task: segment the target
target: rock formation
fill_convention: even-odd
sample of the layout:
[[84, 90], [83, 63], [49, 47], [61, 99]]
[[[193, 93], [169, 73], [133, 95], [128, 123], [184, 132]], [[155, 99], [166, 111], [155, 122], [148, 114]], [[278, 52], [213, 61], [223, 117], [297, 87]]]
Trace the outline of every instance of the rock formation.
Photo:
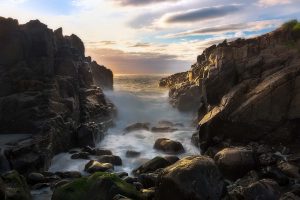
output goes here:
[[292, 21], [272, 32], [252, 39], [238, 39], [232, 42], [225, 41], [220, 44], [211, 46], [205, 50], [202, 55], [198, 56], [197, 61], [188, 72], [176, 74], [161, 80], [160, 85], [170, 87], [170, 102], [181, 110], [189, 110], [198, 111], [201, 148], [206, 151], [208, 147], [215, 145], [215, 140], [220, 141], [229, 140], [236, 143], [247, 143], [251, 141], [264, 141], [271, 144], [288, 144], [291, 148], [299, 145], [300, 99], [300, 32], [297, 21]]
[[35, 170], [47, 168], [49, 161], [54, 154], [67, 150], [81, 142], [80, 137], [92, 138], [84, 143], [94, 143], [91, 134], [101, 133], [105, 128], [105, 123], [97, 123], [111, 121], [114, 107], [105, 97], [101, 88], [112, 89], [112, 71], [99, 65], [89, 57], [85, 57], [85, 48], [83, 43], [77, 35], [64, 36], [61, 28], [53, 31], [37, 20], [31, 21], [23, 25], [19, 25], [17, 20], [12, 19], [0, 18], [0, 133], [10, 134], [21, 133], [31, 134], [32, 138], [21, 143], [13, 145], [5, 152], [12, 168], [24, 173]]

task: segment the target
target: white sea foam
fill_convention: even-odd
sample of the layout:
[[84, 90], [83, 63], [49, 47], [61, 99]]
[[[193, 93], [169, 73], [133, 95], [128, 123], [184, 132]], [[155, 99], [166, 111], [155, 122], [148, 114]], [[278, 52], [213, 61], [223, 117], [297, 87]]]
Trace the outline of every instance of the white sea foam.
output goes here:
[[[167, 155], [153, 149], [154, 142], [158, 138], [164, 137], [180, 141], [183, 145], [186, 151], [182, 156], [198, 153], [198, 149], [191, 144], [191, 137], [195, 129], [191, 124], [193, 117], [194, 117], [192, 113], [181, 113], [172, 107], [168, 101], [168, 93], [167, 89], [158, 88], [158, 80], [162, 77], [158, 76], [123, 75], [115, 77], [114, 91], [105, 91], [106, 95], [116, 106], [118, 111], [118, 115], [115, 121], [116, 126], [109, 129], [107, 134], [103, 141], [96, 145], [97, 147], [111, 150], [113, 154], [121, 157], [123, 161], [123, 166], [115, 168], [118, 171], [125, 171], [130, 172], [136, 167], [147, 160], [159, 155]], [[166, 120], [175, 123], [180, 123], [184, 125], [184, 127], [178, 127], [178, 131], [167, 133], [153, 133], [149, 131], [137, 131], [124, 134], [123, 129], [130, 124], [138, 122], [146, 122], [154, 126], [161, 120]], [[59, 171], [78, 170], [82, 172], [84, 165], [88, 161], [80, 160], [71, 160], [69, 154], [60, 154], [53, 159], [53, 164], [50, 169], [52, 171]], [[138, 158], [126, 158], [125, 154], [127, 150], [132, 150], [141, 152], [141, 156]]]

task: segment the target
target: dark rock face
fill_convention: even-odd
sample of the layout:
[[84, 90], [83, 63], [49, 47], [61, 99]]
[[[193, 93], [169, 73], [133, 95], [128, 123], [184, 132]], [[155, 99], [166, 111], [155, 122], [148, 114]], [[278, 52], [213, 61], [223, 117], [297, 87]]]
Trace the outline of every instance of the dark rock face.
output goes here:
[[[52, 155], [75, 146], [78, 140], [77, 136], [82, 136], [82, 130], [77, 135], [77, 129], [80, 125], [97, 119], [102, 122], [109, 121], [112, 117], [113, 105], [106, 100], [101, 89], [93, 84], [112, 89], [112, 75], [111, 71], [86, 58], [84, 44], [76, 35], [63, 36], [61, 28], [54, 32], [45, 25], [36, 20], [20, 26], [17, 20], [0, 18], [0, 129], [0, 133], [27, 133], [33, 135], [32, 140], [24, 144], [13, 147], [6, 152], [13, 168], [17, 168], [22, 164], [23, 172], [47, 168], [48, 162]], [[83, 141], [85, 145], [91, 141]], [[29, 164], [29, 160], [35, 161]], [[93, 68], [96, 72], [92, 74]]]
[[107, 89], [113, 89], [113, 75], [112, 71], [108, 69], [103, 66], [99, 65], [95, 62], [92, 62], [91, 64], [91, 68], [92, 70], [94, 83], [102, 88]]
[[236, 143], [246, 143], [250, 141], [259, 141], [263, 140], [271, 144], [277, 144], [281, 143], [289, 145], [298, 141], [299, 135], [300, 105], [300, 75], [299, 38], [292, 34], [289, 28], [282, 27], [274, 32], [255, 38], [245, 40], [241, 39], [228, 43], [225, 41], [221, 44], [212, 46], [207, 48], [188, 72], [183, 73], [171, 76], [162, 80], [160, 85], [170, 87], [170, 101], [181, 110], [191, 110], [198, 113], [200, 133], [200, 140], [205, 150], [212, 145], [212, 139], [216, 136], [223, 140], [229, 139]]
[[197, 200], [208, 199], [221, 199], [225, 185], [221, 174], [213, 160], [207, 157], [199, 156], [193, 156], [184, 158], [172, 165], [162, 170], [158, 177], [156, 199], [163, 200], [163, 199], [184, 200], [193, 199]]

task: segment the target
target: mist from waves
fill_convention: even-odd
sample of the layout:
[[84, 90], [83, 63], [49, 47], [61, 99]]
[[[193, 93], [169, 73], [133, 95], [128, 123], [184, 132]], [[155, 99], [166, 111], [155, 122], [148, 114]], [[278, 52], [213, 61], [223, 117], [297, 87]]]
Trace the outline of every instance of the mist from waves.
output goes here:
[[[156, 139], [164, 137], [178, 141], [182, 143], [186, 151], [178, 157], [189, 155], [199, 154], [199, 150], [191, 144], [191, 136], [195, 131], [195, 127], [191, 124], [195, 114], [189, 113], [181, 113], [170, 105], [168, 101], [168, 89], [158, 87], [158, 82], [164, 75], [115, 75], [114, 80], [114, 91], [106, 91], [105, 95], [114, 103], [117, 108], [117, 116], [115, 120], [115, 126], [109, 129], [104, 139], [96, 145], [99, 148], [112, 150], [113, 154], [122, 157], [123, 165], [115, 168], [115, 171], [123, 171], [130, 172], [144, 162], [158, 155], [169, 155], [152, 148]], [[175, 123], [183, 124], [183, 127], [178, 128], [178, 131], [167, 133], [153, 133], [149, 131], [141, 130], [124, 134], [124, 128], [131, 124], [138, 122], [143, 122], [150, 123], [151, 127], [156, 126], [158, 121], [166, 120]], [[88, 160], [74, 160], [70, 159], [70, 154], [64, 154], [55, 155], [50, 171], [83, 171], [85, 165]], [[139, 157], [135, 158], [126, 158], [126, 152], [129, 150], [137, 151], [141, 153]]]

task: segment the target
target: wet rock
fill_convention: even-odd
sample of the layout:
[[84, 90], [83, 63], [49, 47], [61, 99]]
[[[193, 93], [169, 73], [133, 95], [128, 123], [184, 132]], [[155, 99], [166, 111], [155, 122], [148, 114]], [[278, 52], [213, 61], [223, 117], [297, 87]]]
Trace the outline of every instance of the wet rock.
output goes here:
[[150, 124], [148, 123], [137, 123], [130, 125], [124, 129], [125, 134], [126, 133], [140, 130], [145, 130], [149, 131], [151, 129], [149, 128]]
[[92, 155], [95, 155], [96, 153], [96, 149], [92, 147], [88, 146], [86, 146], [82, 148], [81, 151], [82, 152], [86, 152]]
[[[280, 143], [289, 147], [296, 147], [299, 142], [294, 133], [298, 132], [299, 117], [300, 111], [299, 107], [300, 91], [300, 72], [298, 52], [297, 47], [299, 43], [299, 37], [295, 41], [291, 28], [281, 27], [273, 32], [253, 38], [243, 40], [241, 39], [212, 46], [203, 51], [203, 53], [197, 57], [196, 63], [192, 65], [189, 71], [175, 74], [161, 80], [160, 85], [169, 87], [170, 98], [170, 102], [181, 110], [189, 109], [195, 112], [199, 111], [198, 116], [200, 139], [196, 139], [205, 145], [202, 150], [206, 151], [208, 147], [214, 145], [211, 140], [216, 136], [224, 139], [229, 139], [236, 144], [243, 145], [253, 141], [257, 142], [262, 140], [266, 143], [271, 145]], [[289, 48], [285, 45], [290, 42], [294, 43], [296, 46]]]
[[255, 199], [268, 200], [273, 199], [275, 200], [280, 198], [281, 192], [280, 194], [280, 189], [277, 183], [271, 180], [267, 179], [264, 179], [254, 183], [243, 189], [243, 194], [241, 195], [245, 198], [243, 199], [250, 199], [248, 200]]
[[126, 153], [126, 157], [131, 158], [139, 157], [141, 153], [136, 151], [130, 150], [129, 149]]
[[112, 151], [104, 149], [95, 149], [95, 155], [98, 156], [108, 155], [112, 155]]
[[92, 69], [94, 83], [98, 86], [104, 89], [113, 89], [113, 74], [111, 70], [109, 69], [108, 69], [102, 65], [98, 65], [96, 62], [92, 62], [91, 65], [91, 71]]
[[287, 162], [283, 162], [279, 163], [278, 167], [283, 173], [292, 178], [300, 179], [300, 168], [297, 166], [291, 163]]
[[170, 103], [175, 107], [184, 112], [191, 111], [192, 111], [198, 108], [201, 103], [202, 94], [201, 93], [201, 89], [199, 86], [188, 83], [190, 82], [185, 82], [180, 84], [179, 84], [174, 87], [171, 88], [169, 94], [170, 99]]
[[221, 174], [213, 160], [207, 157], [201, 156], [191, 156], [182, 159], [174, 164], [162, 170], [162, 171], [159, 175], [157, 184], [156, 199], [171, 199], [175, 200], [188, 199], [202, 199], [219, 199], [222, 197], [225, 185]]
[[136, 189], [140, 191], [141, 190], [145, 187], [139, 182], [133, 182], [133, 184], [136, 188]]
[[64, 179], [71, 179], [80, 178], [82, 176], [80, 172], [78, 171], [68, 171], [64, 172], [56, 172], [55, 174], [60, 177]]
[[4, 182], [0, 176], [0, 199], [5, 199], [5, 188], [6, 190]]
[[10, 166], [5, 154], [3, 150], [0, 148], [0, 174], [4, 173], [10, 170]]
[[300, 198], [300, 189], [298, 188], [292, 190], [288, 192], [287, 192], [281, 196], [280, 200], [299, 200]]
[[71, 159], [89, 159], [89, 157], [90, 153], [86, 152], [78, 152], [80, 153], [76, 153], [71, 156]]
[[151, 132], [158, 133], [156, 132], [160, 133], [158, 132], [164, 133], [177, 131], [178, 129], [170, 127], [152, 127], [151, 130]]
[[[23, 174], [46, 170], [49, 166], [53, 155], [67, 151], [79, 143], [89, 144], [93, 139], [91, 132], [80, 129], [77, 133], [77, 127], [95, 119], [99, 119], [99, 123], [103, 123], [112, 119], [114, 107], [105, 97], [103, 92], [100, 88], [96, 88], [94, 78], [98, 80], [100, 72], [109, 76], [102, 80], [103, 84], [110, 85], [112, 77], [110, 70], [99, 66], [90, 59], [86, 59], [83, 42], [76, 35], [63, 36], [62, 29], [53, 31], [36, 19], [25, 24], [19, 25], [17, 20], [0, 18], [0, 42], [1, 46], [0, 51], [0, 108], [1, 112], [0, 119], [0, 132], [9, 134], [18, 133], [33, 133], [31, 141], [24, 142], [13, 145], [7, 151], [6, 156], [12, 168]], [[92, 68], [98, 68], [93, 77]]]
[[123, 180], [128, 183], [130, 184], [134, 184], [133, 183], [138, 181], [139, 180], [135, 177], [126, 176], [128, 177], [124, 177]]
[[154, 147], [155, 149], [163, 151], [167, 153], [174, 154], [178, 154], [184, 152], [184, 149], [181, 143], [177, 141], [175, 141], [165, 138], [160, 138], [158, 139], [157, 139], [154, 145]]
[[177, 156], [173, 156], [172, 155], [168, 156], [164, 156], [164, 160], [165, 158], [168, 162], [169, 161], [170, 164], [173, 164], [179, 160], [180, 160]]
[[139, 167], [137, 169], [133, 170], [133, 173], [138, 175], [139, 174], [153, 172], [157, 170], [157, 169], [164, 168], [172, 164], [164, 158], [158, 156], [148, 161]]
[[15, 171], [11, 171], [2, 175], [2, 179], [4, 184], [5, 192], [5, 199], [9, 199], [24, 200], [31, 200], [31, 196], [29, 188], [24, 177], [20, 175], [19, 174], [19, 173]]
[[87, 172], [93, 174], [91, 173], [99, 172], [103, 172], [114, 169], [113, 165], [110, 163], [102, 163], [92, 160], [90, 161], [85, 165], [85, 169], [83, 169]]
[[275, 166], [269, 166], [261, 170], [262, 175], [260, 175], [264, 178], [275, 180], [280, 186], [287, 186], [290, 182], [288, 177], [279, 169]]
[[30, 173], [27, 177], [27, 182], [33, 185], [38, 183], [42, 183], [45, 182], [46, 179], [45, 178], [43, 174], [37, 173]]
[[141, 191], [146, 200], [151, 200], [155, 198], [155, 188], [148, 188], [146, 189], [142, 189]]
[[128, 176], [129, 174], [126, 172], [118, 172], [116, 173], [115, 173], [118, 177], [123, 178]]
[[192, 144], [196, 146], [197, 147], [199, 147], [199, 133], [197, 132], [193, 134], [191, 138], [191, 140]]
[[256, 161], [255, 163], [254, 153], [250, 150], [249, 150], [242, 148], [226, 148], [221, 151], [217, 153], [214, 159], [219, 168], [226, 178], [233, 179], [241, 178], [244, 175], [248, 172], [256, 167]]
[[83, 124], [78, 128], [77, 133], [78, 145], [81, 146], [92, 146], [94, 147], [100, 131], [98, 127], [95, 123], [85, 123], [87, 124]]
[[55, 175], [55, 173], [48, 171], [44, 171], [40, 173], [46, 177], [50, 177]]
[[119, 194], [115, 196], [114, 195], [113, 200], [133, 200], [122, 195]]
[[258, 158], [259, 165], [264, 166], [268, 166], [276, 164], [277, 160], [278, 160], [277, 156], [272, 153], [263, 153], [265, 154], [261, 154]]
[[65, 199], [63, 200], [90, 199], [113, 199], [116, 195], [120, 195], [125, 196], [129, 198], [136, 199], [142, 199], [141, 192], [137, 191], [135, 187], [127, 183], [121, 179], [117, 176], [109, 173], [98, 173], [100, 172], [94, 174], [89, 177], [84, 177], [73, 181], [67, 184], [62, 185], [62, 186], [55, 189], [51, 200], [58, 200]]
[[139, 181], [141, 182], [144, 187], [144, 188], [148, 188], [155, 187], [156, 181], [157, 183], [158, 173], [143, 173], [145, 174], [140, 174], [138, 177]]
[[122, 161], [120, 157], [119, 156], [109, 155], [105, 155], [101, 156], [98, 160], [99, 162], [106, 163], [110, 163], [117, 166], [121, 166], [122, 165]]
[[58, 188], [62, 186], [71, 182], [70, 180], [61, 180], [59, 181], [54, 184], [54, 188]]
[[40, 190], [44, 188], [50, 187], [50, 183], [38, 183], [36, 184], [31, 187], [31, 190]]

